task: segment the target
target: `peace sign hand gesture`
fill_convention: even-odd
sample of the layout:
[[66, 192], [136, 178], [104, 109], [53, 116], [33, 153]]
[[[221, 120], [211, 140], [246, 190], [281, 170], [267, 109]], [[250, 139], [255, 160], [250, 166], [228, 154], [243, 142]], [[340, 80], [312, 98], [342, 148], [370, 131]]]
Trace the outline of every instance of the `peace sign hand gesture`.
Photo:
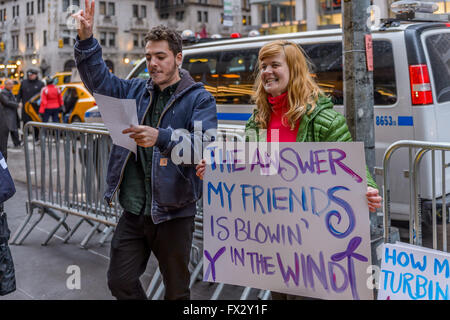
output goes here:
[[92, 36], [93, 32], [94, 17], [95, 7], [95, 0], [89, 1], [91, 0], [85, 0], [85, 11], [81, 10], [71, 16], [76, 19], [79, 23], [78, 35], [81, 41], [87, 39]]

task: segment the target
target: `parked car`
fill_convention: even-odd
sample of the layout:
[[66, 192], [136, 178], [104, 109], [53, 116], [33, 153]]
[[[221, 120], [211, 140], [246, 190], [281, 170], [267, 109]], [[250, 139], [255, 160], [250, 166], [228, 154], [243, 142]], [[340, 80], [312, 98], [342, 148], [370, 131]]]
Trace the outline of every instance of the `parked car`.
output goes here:
[[[375, 129], [376, 168], [382, 168], [384, 155], [387, 147], [398, 140], [417, 140], [435, 142], [450, 142], [450, 23], [439, 18], [437, 22], [385, 21], [380, 26], [372, 28], [373, 48], [374, 125]], [[219, 130], [232, 134], [243, 134], [245, 124], [255, 107], [251, 99], [255, 77], [257, 73], [259, 49], [268, 42], [279, 39], [292, 41], [299, 45], [310, 59], [314, 76], [325, 93], [331, 97], [337, 111], [344, 113], [343, 98], [344, 87], [343, 74], [342, 40], [343, 36], [342, 29], [323, 30], [224, 40], [196, 44], [183, 49], [183, 68], [189, 71], [195, 81], [201, 81], [216, 99]], [[409, 216], [410, 180], [404, 172], [408, 170], [408, 151], [397, 153], [391, 160], [391, 172], [396, 175], [391, 177], [391, 205], [392, 219], [407, 220]], [[422, 209], [427, 210], [432, 194], [431, 156], [426, 156], [422, 162], [420, 173]], [[127, 79], [137, 78], [148, 79], [149, 75], [144, 57], [128, 75]], [[376, 180], [381, 192], [383, 185], [383, 177], [377, 169], [378, 174]], [[440, 176], [436, 181], [437, 196], [442, 198], [439, 187], [442, 183]], [[446, 189], [447, 198], [450, 193], [450, 174], [447, 174]], [[97, 121], [101, 121], [94, 107], [89, 112]], [[436, 166], [440, 167], [440, 160], [436, 160]]]
[[[56, 86], [59, 87], [63, 96], [63, 100], [64, 104], [61, 122], [69, 123], [78, 122], [85, 122], [85, 115], [86, 111], [96, 105], [95, 99], [84, 86], [82, 83], [72, 83]], [[24, 106], [26, 113], [31, 117], [33, 121], [42, 121], [42, 120], [38, 112], [41, 100], [40, 92], [30, 99]]]

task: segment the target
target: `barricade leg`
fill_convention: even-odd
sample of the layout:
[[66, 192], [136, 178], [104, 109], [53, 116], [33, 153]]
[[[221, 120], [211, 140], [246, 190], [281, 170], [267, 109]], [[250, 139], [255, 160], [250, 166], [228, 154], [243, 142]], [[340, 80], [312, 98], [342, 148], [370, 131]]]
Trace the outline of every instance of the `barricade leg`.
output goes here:
[[93, 226], [89, 232], [85, 237], [80, 244], [80, 245], [82, 248], [86, 248], [86, 246], [90, 239], [97, 230], [100, 225], [99, 221], [98, 223], [97, 221]]
[[222, 291], [223, 291], [224, 285], [223, 283], [219, 283], [214, 292], [213, 295], [212, 295], [210, 300], [217, 300], [219, 297]]
[[159, 286], [157, 290], [153, 296], [151, 300], [160, 300], [162, 295], [163, 295], [164, 291], [164, 285], [163, 281], [161, 281]]
[[[45, 213], [46, 213], [51, 217], [58, 221], [62, 220], [61, 219], [61, 217], [53, 210], [49, 208], [44, 208]], [[62, 225], [66, 230], [68, 233], [70, 230], [69, 226], [68, 226], [64, 221]]]
[[155, 272], [150, 283], [146, 293], [146, 294], [149, 299], [151, 295], [156, 287], [157, 284], [160, 277], [161, 277], [161, 273], [160, 272], [159, 267], [158, 267]]
[[37, 225], [42, 219], [45, 213], [44, 210], [44, 208], [39, 208], [40, 210], [40, 217], [36, 220], [25, 234], [20, 240], [20, 241], [16, 244], [21, 245], [23, 242], [31, 232]]
[[99, 244], [102, 245], [103, 245], [108, 237], [113, 233], [114, 229], [114, 227], [108, 226], [103, 230], [103, 232], [104, 234], [99, 241]]
[[247, 300], [250, 293], [252, 289], [251, 287], [245, 287], [241, 295], [240, 300]]
[[203, 265], [203, 257], [202, 257], [196, 266], [194, 270], [191, 275], [190, 280], [190, 282], [189, 287], [191, 288], [193, 284], [194, 284], [197, 279], [197, 277], [202, 269]]
[[[47, 238], [41, 245], [46, 246], [53, 236], [57, 231], [61, 225], [65, 224], [65, 221], [68, 215], [69, 214], [63, 214], [63, 215], [60, 219], [55, 227], [50, 232]], [[44, 210], [45, 212], [45, 209]]]
[[271, 296], [271, 291], [269, 290], [261, 290], [258, 296], [259, 299], [262, 300], [269, 300], [270, 294]]
[[26, 226], [30, 220], [32, 215], [33, 215], [33, 210], [29, 208], [29, 203], [27, 200], [26, 204], [27, 210], [27, 214], [24, 220], [17, 230], [16, 231], [12, 238], [10, 242], [12, 244], [17, 244], [16, 242], [18, 238], [23, 231]]
[[63, 240], [63, 243], [67, 243], [68, 241], [73, 235], [81, 225], [86, 219], [85, 218], [81, 218], [77, 223], [72, 229], [66, 236]]

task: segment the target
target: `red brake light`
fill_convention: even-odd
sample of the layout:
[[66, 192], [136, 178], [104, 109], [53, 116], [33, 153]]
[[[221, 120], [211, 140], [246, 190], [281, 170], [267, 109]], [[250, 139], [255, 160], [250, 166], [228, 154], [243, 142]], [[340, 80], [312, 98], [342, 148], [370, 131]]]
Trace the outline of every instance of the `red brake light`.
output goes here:
[[239, 33], [233, 33], [229, 36], [232, 38], [241, 38], [241, 34]]
[[450, 27], [450, 23], [446, 23], [446, 26], [449, 27]]
[[432, 104], [433, 102], [431, 86], [427, 65], [423, 64], [418, 65], [410, 65], [409, 70], [411, 90], [412, 104], [415, 105], [419, 105]]

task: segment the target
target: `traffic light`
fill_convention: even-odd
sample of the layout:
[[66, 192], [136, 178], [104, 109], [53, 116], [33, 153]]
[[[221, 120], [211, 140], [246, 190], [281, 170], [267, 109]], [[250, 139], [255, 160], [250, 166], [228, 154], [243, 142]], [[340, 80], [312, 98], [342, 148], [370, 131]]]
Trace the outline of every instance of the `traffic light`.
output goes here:
[[0, 50], [2, 53], [5, 49], [5, 45], [3, 41], [1, 41], [0, 44]]
[[58, 46], [59, 48], [63, 48], [64, 44], [62, 39], [59, 39], [58, 42]]

